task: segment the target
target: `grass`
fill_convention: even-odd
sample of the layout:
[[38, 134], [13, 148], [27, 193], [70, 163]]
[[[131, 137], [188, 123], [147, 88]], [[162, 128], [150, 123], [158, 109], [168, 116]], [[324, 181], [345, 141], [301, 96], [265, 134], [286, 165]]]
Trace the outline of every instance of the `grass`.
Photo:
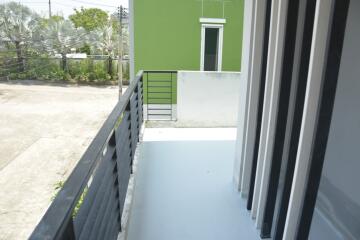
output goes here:
[[[84, 199], [87, 194], [88, 190], [88, 187], [85, 187], [74, 209], [72, 215], [73, 218], [75, 218], [79, 210], [83, 203]], [[64, 185], [64, 181], [58, 181], [54, 186], [55, 193], [54, 194], [51, 199], [53, 201], [57, 196], [59, 192], [63, 187]]]

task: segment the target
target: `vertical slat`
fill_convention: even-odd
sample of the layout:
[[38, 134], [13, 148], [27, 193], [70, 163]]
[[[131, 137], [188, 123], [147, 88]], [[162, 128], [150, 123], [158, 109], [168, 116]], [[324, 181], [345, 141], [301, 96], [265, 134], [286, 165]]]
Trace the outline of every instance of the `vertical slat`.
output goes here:
[[170, 74], [170, 80], [171, 78], [170, 83], [170, 87], [171, 85], [170, 90], [170, 97], [171, 101], [170, 99], [171, 113], [171, 120], [173, 120], [172, 116], [173, 114], [173, 109], [172, 105], [173, 107], [173, 101], [172, 103], [173, 99], [172, 101], [173, 96], [172, 95], [173, 91], [172, 76], [172, 71]]
[[[143, 87], [142, 79], [138, 84], [137, 90], [138, 94], [138, 110], [139, 124], [142, 123], [143, 119], [143, 90], [142, 85]], [[141, 127], [140, 125], [139, 128]]]
[[146, 77], [147, 75], [146, 80], [146, 84], [147, 82], [146, 86], [147, 92], [146, 98], [147, 102], [146, 100], [147, 108], [147, 120], [149, 120], [149, 74], [150, 73], [146, 72]]
[[261, 126], [263, 115], [264, 95], [265, 91], [266, 75], [266, 71], [268, 63], [267, 62], [269, 42], [270, 22], [271, 12], [271, 8], [272, 0], [266, 0], [265, 23], [263, 47], [262, 58], [261, 70], [259, 96], [258, 106], [257, 110], [257, 114], [255, 138], [253, 153], [253, 157], [251, 167], [249, 191], [247, 202], [247, 209], [252, 210], [254, 192], [256, 175], [258, 164], [257, 165], [259, 150], [260, 142]]
[[278, 196], [278, 189], [282, 159], [284, 149], [286, 132], [286, 127], [288, 123], [288, 113], [289, 109], [290, 95], [292, 84], [297, 84], [292, 77], [294, 69], [294, 60], [296, 48], [296, 38], [299, 27], [298, 22], [299, 0], [293, 0], [289, 2], [287, 9], [287, 20], [285, 34], [285, 39], [283, 59], [279, 96], [279, 105], [277, 113], [277, 118], [275, 126], [274, 149], [272, 153], [269, 177], [269, 181], [267, 189], [266, 200], [263, 220], [261, 230], [261, 238], [270, 238], [272, 227], [276, 200]]
[[303, 30], [301, 53], [298, 74], [298, 80], [296, 92], [295, 101], [293, 112], [293, 120], [289, 145], [289, 148], [286, 159], [287, 163], [283, 165], [285, 173], [279, 181], [284, 183], [281, 190], [280, 188], [280, 197], [277, 201], [278, 209], [277, 214], [274, 218], [276, 222], [275, 228], [274, 239], [279, 240], [283, 239], [284, 228], [285, 226], [286, 216], [288, 209], [291, 188], [293, 181], [296, 159], [301, 127], [301, 122], [303, 114], [305, 96], [308, 73], [313, 29], [315, 13], [316, 1], [310, 0], [306, 0], [305, 15]]
[[297, 239], [308, 239], [319, 187], [320, 183], [327, 145], [330, 129], [339, 73], [347, 20], [350, 0], [336, 0], [333, 7], [331, 27], [327, 52], [327, 58], [322, 86], [322, 91], [320, 99], [320, 106], [318, 110], [318, 115], [317, 124], [314, 131], [315, 133], [309, 167], [308, 177], [303, 206], [297, 232]]

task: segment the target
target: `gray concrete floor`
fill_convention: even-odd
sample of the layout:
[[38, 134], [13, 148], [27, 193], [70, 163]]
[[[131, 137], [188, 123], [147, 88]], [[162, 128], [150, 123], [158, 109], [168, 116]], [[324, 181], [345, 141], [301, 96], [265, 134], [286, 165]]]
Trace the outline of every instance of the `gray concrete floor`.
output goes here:
[[128, 240], [237, 240], [241, 239], [248, 240], [260, 239], [249, 213], [246, 209], [245, 202], [236, 190], [232, 181], [236, 131], [235, 129], [145, 129], [144, 141], [141, 145], [141, 150], [135, 178], [136, 183], [134, 191], [133, 202], [128, 229]]
[[32, 84], [32, 82], [24, 82], [27, 84], [10, 84], [0, 83], [0, 239], [8, 240], [17, 239], [27, 239], [51, 202], [51, 198], [55, 193], [55, 184], [65, 180], [113, 108], [117, 101], [117, 87], [100, 87], [52, 86]]

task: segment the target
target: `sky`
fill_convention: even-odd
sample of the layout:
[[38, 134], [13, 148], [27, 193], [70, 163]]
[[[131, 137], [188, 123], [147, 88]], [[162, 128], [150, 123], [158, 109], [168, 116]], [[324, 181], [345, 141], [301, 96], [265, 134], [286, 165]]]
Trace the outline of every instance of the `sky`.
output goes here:
[[[128, 0], [51, 0], [51, 5], [52, 13], [53, 15], [57, 14], [62, 16], [67, 17], [73, 13], [73, 8], [81, 8], [82, 6], [85, 8], [99, 8], [110, 13], [117, 11], [117, 7], [121, 5], [127, 8], [128, 4]], [[29, 7], [38, 13], [43, 16], [48, 16], [48, 12], [49, 6], [48, 4], [49, 0], [15, 0], [18, 2]], [[7, 2], [11, 2], [8, 0], [0, 0], [1, 5], [2, 4]]]

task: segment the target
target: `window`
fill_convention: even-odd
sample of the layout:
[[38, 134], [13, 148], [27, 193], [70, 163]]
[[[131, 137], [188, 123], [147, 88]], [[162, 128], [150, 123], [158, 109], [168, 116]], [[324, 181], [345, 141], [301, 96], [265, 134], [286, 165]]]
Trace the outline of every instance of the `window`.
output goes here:
[[201, 67], [200, 71], [221, 71], [222, 57], [223, 30], [223, 25], [215, 24], [203, 24], [201, 31], [201, 61], [200, 65]]

